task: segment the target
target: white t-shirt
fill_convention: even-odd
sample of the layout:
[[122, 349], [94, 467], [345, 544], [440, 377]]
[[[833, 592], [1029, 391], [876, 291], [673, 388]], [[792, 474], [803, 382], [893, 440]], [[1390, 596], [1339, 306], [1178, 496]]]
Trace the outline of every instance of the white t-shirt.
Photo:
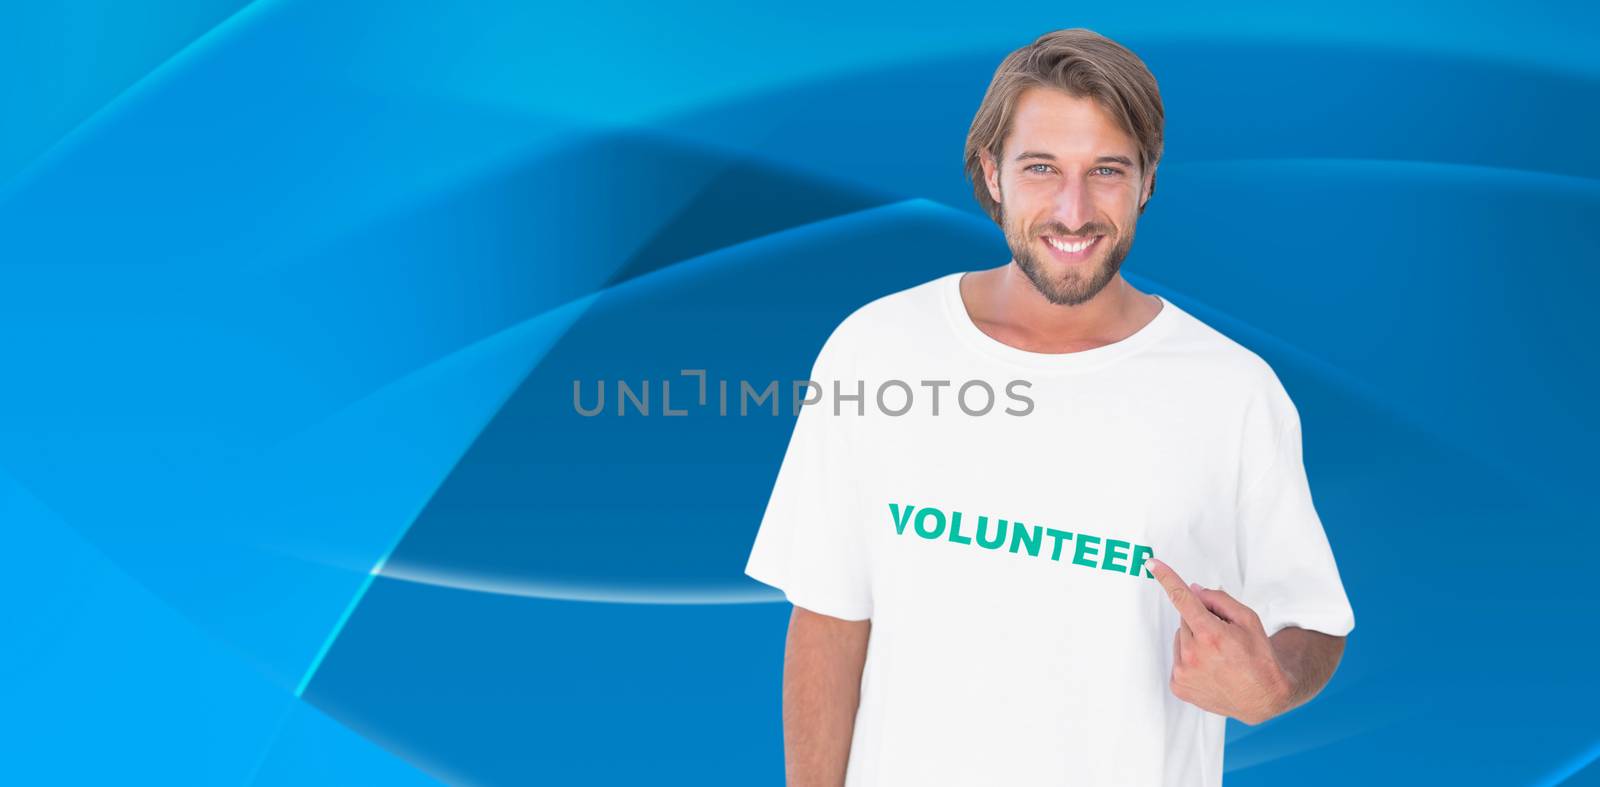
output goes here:
[[969, 785], [1155, 785], [1211, 787], [1221, 784], [1225, 718], [1181, 701], [1169, 691], [1173, 635], [1181, 619], [1142, 561], [1153, 553], [1188, 581], [1224, 589], [1258, 612], [1269, 635], [1288, 625], [1344, 636], [1355, 621], [1304, 474], [1298, 413], [1273, 370], [1258, 356], [1167, 301], [1152, 321], [1122, 341], [1080, 352], [1044, 355], [1011, 347], [985, 334], [971, 321], [955, 273], [876, 299], [852, 313], [830, 334], [811, 372], [821, 399], [802, 408], [746, 565], [747, 575], [781, 590], [794, 605], [843, 619], [872, 621], [848, 766], [846, 787]]

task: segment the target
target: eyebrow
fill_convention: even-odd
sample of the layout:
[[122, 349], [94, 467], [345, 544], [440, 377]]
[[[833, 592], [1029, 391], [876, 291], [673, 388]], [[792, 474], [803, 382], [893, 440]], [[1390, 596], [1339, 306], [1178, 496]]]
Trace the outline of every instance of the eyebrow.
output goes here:
[[[1096, 164], [1107, 162], [1118, 163], [1131, 168], [1135, 165], [1129, 157], [1118, 155], [1103, 155], [1094, 160]], [[1031, 158], [1055, 161], [1056, 157], [1052, 154], [1046, 152], [1032, 151], [1024, 151], [1015, 157], [1014, 161], [1020, 161]]]

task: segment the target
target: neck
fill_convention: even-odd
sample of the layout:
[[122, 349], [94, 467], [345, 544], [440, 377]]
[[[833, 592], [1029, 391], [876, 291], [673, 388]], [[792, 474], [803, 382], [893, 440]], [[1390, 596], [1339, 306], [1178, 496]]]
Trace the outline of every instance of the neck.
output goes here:
[[1013, 260], [1001, 268], [985, 272], [989, 276], [977, 280], [975, 290], [983, 317], [992, 324], [1040, 346], [1059, 348], [1057, 352], [1070, 352], [1104, 345], [1126, 337], [1148, 322], [1158, 308], [1153, 299], [1136, 290], [1118, 274], [1090, 300], [1075, 306], [1051, 303]]

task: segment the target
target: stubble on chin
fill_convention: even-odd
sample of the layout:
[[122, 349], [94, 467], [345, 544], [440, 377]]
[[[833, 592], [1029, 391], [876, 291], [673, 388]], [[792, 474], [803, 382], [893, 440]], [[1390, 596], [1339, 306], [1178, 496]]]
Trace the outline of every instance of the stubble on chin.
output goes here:
[[[1102, 290], [1117, 273], [1126, 251], [1114, 247], [1097, 251], [1096, 260], [1064, 270], [1059, 276], [1052, 276], [1050, 270], [1055, 261], [1047, 259], [1041, 260], [1040, 255], [1049, 252], [1039, 252], [1034, 245], [1025, 245], [1020, 248], [1013, 247], [1013, 256], [1021, 269], [1041, 294], [1052, 304], [1074, 306], [1089, 301]], [[1098, 242], [1105, 245], [1110, 239], [1109, 235]], [[1046, 242], [1039, 238], [1038, 243]]]
[[[1039, 232], [1028, 229], [1020, 234], [1009, 225], [1009, 218], [1002, 194], [1000, 209], [1001, 226], [1016, 261], [1033, 285], [1047, 300], [1056, 305], [1079, 305], [1092, 299], [1115, 277], [1132, 243], [1131, 228], [1125, 245], [1114, 245], [1096, 252], [1098, 259], [1065, 269], [1059, 277], [1052, 278], [1049, 272], [1055, 261], [1039, 257], [1048, 253], [1036, 245], [1046, 243]], [[1113, 234], [1107, 231], [1099, 242], [1102, 246], [1113, 239]], [[1118, 233], [1117, 242], [1123, 238]], [[1086, 277], [1083, 271], [1090, 271]]]

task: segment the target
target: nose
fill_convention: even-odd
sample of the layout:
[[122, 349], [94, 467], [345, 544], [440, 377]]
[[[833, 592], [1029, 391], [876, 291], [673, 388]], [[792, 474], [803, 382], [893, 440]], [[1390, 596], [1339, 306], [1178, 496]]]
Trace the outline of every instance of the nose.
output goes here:
[[1092, 221], [1096, 213], [1093, 197], [1085, 176], [1061, 178], [1060, 185], [1053, 196], [1052, 219], [1075, 233], [1079, 232]]

